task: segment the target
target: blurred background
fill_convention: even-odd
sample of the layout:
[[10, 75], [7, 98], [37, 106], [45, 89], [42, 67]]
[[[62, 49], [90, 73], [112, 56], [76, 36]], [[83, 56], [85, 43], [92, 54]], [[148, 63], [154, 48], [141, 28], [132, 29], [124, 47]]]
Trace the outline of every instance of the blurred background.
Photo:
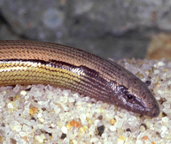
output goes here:
[[138, 58], [142, 59], [146, 58], [153, 59], [159, 59], [164, 57], [169, 59], [171, 54], [171, 37], [169, 33], [171, 32], [171, 1], [167, 0], [93, 0], [0, 0], [0, 40], [33, 40], [53, 42], [76, 47], [100, 56], [104, 58], [112, 58], [116, 60], [124, 58]]

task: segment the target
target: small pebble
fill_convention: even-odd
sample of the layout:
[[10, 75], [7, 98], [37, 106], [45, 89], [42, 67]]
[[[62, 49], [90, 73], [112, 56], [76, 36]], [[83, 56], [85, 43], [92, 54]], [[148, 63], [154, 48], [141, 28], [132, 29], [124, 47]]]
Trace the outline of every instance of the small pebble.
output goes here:
[[61, 130], [65, 135], [67, 133], [67, 129], [64, 125], [61, 129]]
[[23, 90], [20, 92], [21, 95], [26, 96], [27, 92]]
[[66, 138], [66, 134], [64, 133], [62, 133], [61, 138], [62, 139]]
[[146, 82], [145, 80], [145, 84], [148, 86], [151, 85], [151, 81], [147, 80]]
[[97, 134], [101, 136], [103, 133], [105, 128], [103, 124], [101, 127], [100, 125], [97, 129], [99, 133]]

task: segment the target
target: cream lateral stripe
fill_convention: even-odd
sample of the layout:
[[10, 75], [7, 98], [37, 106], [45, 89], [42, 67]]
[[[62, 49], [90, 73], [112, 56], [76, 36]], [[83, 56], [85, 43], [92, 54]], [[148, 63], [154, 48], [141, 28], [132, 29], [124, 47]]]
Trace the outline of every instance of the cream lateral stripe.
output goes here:
[[[78, 81], [81, 85], [82, 83], [82, 88], [85, 88], [85, 86], [89, 87], [88, 84], [93, 84], [91, 81], [84, 77], [84, 78], [78, 75], [69, 71], [67, 71], [63, 69], [51, 67], [47, 65], [40, 65], [40, 63], [25, 62], [19, 61], [21, 62], [11, 62], [9, 61], [5, 63], [4, 62], [2, 66], [0, 63], [0, 77], [1, 75], [5, 75], [8, 77], [6, 78], [2, 77], [0, 81], [4, 81], [5, 78], [7, 80], [11, 80], [11, 84], [12, 82], [13, 84], [12, 79], [21, 83], [22, 81], [19, 80], [25, 80], [29, 81], [29, 78], [33, 83], [33, 79], [36, 79], [36, 83], [40, 83], [42, 82], [46, 83], [50, 82], [45, 79], [50, 79], [54, 81], [56, 81], [57, 84], [59, 81], [64, 81], [64, 82], [59, 82], [61, 83], [65, 84], [65, 82], [67, 83], [76, 84]], [[99, 91], [98, 89], [94, 90], [96, 89], [90, 91], [93, 93], [98, 97], [98, 93]], [[57, 78], [55, 77], [57, 74]], [[2, 82], [4, 83], [6, 82]], [[74, 85], [73, 87], [75, 87]], [[18, 70], [20, 71], [17, 71]], [[31, 75], [28, 75], [29, 74]], [[83, 80], [84, 79], [84, 82]]]

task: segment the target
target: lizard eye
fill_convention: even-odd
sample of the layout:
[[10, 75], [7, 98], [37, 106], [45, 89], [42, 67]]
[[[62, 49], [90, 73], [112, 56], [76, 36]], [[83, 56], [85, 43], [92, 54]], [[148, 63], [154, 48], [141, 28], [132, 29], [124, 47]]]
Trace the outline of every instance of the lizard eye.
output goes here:
[[134, 101], [135, 100], [135, 96], [131, 94], [128, 92], [126, 92], [125, 95], [126, 100], [130, 102]]
[[128, 93], [127, 97], [129, 100], [133, 99], [133, 96], [129, 94]]

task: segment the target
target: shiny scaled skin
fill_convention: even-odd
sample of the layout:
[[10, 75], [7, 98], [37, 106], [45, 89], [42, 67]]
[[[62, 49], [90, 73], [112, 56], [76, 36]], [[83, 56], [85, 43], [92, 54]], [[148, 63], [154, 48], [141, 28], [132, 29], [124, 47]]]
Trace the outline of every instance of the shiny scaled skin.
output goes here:
[[104, 102], [118, 106], [133, 112], [152, 117], [157, 117], [160, 111], [158, 104], [155, 99], [151, 92], [145, 84], [138, 78], [130, 72], [116, 63], [106, 60], [94, 55], [84, 51], [74, 48], [57, 44], [52, 43], [29, 41], [0, 41], [0, 86], [22, 84], [22, 85], [35, 84], [49, 84], [55, 86], [63, 87], [83, 94]]

